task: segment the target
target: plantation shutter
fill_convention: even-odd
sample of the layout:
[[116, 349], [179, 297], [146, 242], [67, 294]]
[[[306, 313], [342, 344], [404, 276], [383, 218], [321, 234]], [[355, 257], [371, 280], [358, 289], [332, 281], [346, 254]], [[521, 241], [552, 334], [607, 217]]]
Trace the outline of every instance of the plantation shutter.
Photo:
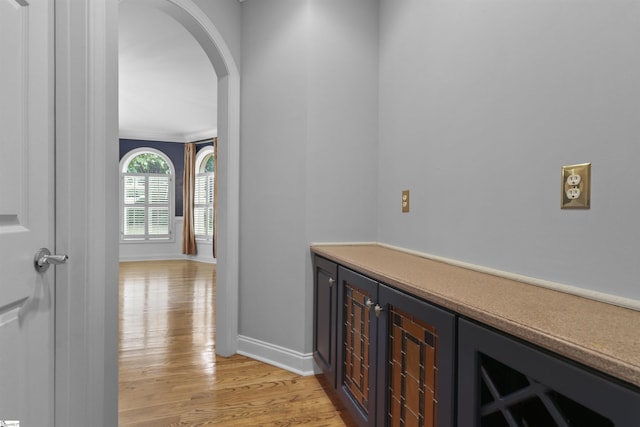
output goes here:
[[124, 239], [137, 240], [162, 239], [170, 237], [170, 193], [171, 177], [165, 174], [131, 174], [123, 173], [123, 199], [124, 218], [122, 232]]
[[148, 234], [151, 236], [169, 236], [169, 190], [170, 180], [169, 176], [163, 175], [147, 175], [149, 204], [148, 205]]
[[214, 173], [200, 173], [196, 175], [194, 203], [194, 227], [196, 238], [210, 240], [213, 234], [213, 197]]
[[146, 177], [137, 175], [123, 175], [124, 201], [123, 205], [124, 209], [123, 237], [141, 236], [145, 236], [145, 211], [146, 189]]

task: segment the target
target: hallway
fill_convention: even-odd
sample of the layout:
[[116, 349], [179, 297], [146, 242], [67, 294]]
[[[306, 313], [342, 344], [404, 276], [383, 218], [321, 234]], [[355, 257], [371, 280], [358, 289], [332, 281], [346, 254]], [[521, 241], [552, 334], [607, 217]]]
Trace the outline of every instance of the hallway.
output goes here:
[[119, 427], [216, 426], [337, 426], [352, 425], [344, 421], [316, 377], [303, 377], [239, 355], [223, 358], [215, 355], [215, 265], [186, 261], [156, 261], [152, 262], [126, 262], [120, 264]]

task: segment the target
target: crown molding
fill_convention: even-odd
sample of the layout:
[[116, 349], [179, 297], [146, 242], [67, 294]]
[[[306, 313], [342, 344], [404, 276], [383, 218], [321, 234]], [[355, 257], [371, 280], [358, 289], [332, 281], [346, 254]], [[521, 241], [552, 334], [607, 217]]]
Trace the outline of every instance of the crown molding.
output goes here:
[[174, 132], [161, 132], [153, 130], [135, 129], [120, 129], [119, 134], [119, 139], [129, 139], [153, 141], [161, 141], [168, 142], [185, 143], [216, 137], [217, 135], [217, 129], [208, 129], [200, 131], [188, 133]]

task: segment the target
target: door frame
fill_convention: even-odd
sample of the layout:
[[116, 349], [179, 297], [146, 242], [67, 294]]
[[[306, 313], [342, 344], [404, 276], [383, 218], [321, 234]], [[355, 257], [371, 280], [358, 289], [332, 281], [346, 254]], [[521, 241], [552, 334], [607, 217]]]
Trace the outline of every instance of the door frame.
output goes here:
[[[118, 213], [118, 0], [54, 0], [55, 9], [56, 95], [56, 221], [56, 252], [69, 254], [69, 265], [56, 270], [55, 371], [55, 425], [70, 427], [93, 425], [113, 426], [118, 424]], [[226, 357], [237, 351], [238, 323], [239, 163], [240, 82], [239, 72], [223, 39], [206, 15], [190, 0], [158, 0], [186, 26], [207, 52], [218, 75], [219, 113], [218, 137], [221, 142], [219, 175], [219, 228], [216, 319], [217, 325], [216, 352]]]
[[97, 1], [85, 0], [55, 0], [55, 32], [56, 186], [55, 204], [56, 208], [56, 252], [69, 254], [68, 264], [63, 268], [56, 268], [55, 375], [55, 426], [77, 427], [96, 424], [96, 420], [111, 426], [118, 424], [118, 217], [113, 207], [118, 205], [118, 186], [117, 41], [117, 0]]

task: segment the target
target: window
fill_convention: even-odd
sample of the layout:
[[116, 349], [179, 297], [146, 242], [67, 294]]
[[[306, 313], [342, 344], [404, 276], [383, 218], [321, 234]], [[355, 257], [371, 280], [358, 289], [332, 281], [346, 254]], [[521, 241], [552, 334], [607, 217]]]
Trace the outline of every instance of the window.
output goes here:
[[196, 157], [196, 171], [194, 201], [194, 231], [196, 239], [202, 241], [212, 241], [213, 237], [214, 223], [214, 198], [215, 164], [214, 151], [212, 146], [207, 146], [199, 151]]
[[173, 164], [165, 154], [152, 148], [141, 148], [131, 151], [122, 158], [121, 167], [121, 241], [157, 241], [173, 239], [174, 190], [173, 178], [175, 174]]

